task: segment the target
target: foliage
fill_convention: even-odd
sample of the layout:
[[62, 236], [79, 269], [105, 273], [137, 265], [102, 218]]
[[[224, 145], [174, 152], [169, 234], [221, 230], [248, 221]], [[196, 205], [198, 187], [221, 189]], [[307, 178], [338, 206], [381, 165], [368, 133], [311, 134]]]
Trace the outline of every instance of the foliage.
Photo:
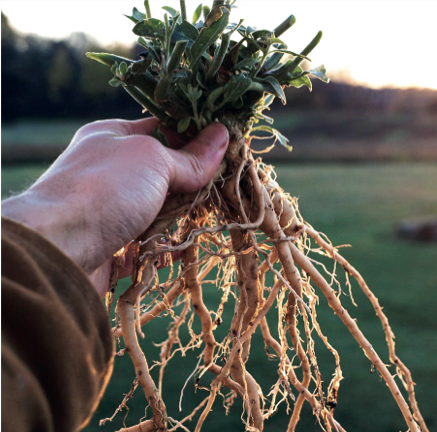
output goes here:
[[262, 123], [252, 130], [267, 132], [277, 139], [281, 144], [291, 149], [286, 138], [273, 128], [263, 113], [277, 96], [285, 105], [286, 98], [283, 88], [287, 86], [300, 87], [304, 85], [312, 89], [309, 75], [329, 83], [324, 66], [305, 71], [300, 66], [320, 41], [322, 33], [318, 33], [301, 53], [291, 52], [279, 37], [296, 22], [294, 15], [288, 18], [274, 30], [257, 30], [240, 22], [232, 23], [230, 19], [232, 5], [228, 2], [215, 2], [212, 9], [201, 19], [202, 4], [195, 10], [192, 24], [174, 9], [166, 7], [163, 20], [150, 17], [135, 8], [128, 18], [135, 23], [132, 31], [139, 37], [138, 41], [146, 50], [140, 56], [140, 60], [131, 60], [107, 53], [87, 53], [89, 57], [109, 67], [115, 76], [109, 82], [111, 86], [122, 86], [147, 110], [166, 123], [177, 122], [179, 132], [186, 131], [193, 122], [199, 130], [216, 119], [223, 119], [223, 113], [232, 114], [250, 131], [255, 124]]

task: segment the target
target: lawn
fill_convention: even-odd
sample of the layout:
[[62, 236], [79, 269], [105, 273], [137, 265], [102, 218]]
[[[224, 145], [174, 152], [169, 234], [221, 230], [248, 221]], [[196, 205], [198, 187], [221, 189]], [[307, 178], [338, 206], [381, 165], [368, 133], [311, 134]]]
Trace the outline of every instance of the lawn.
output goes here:
[[[342, 252], [362, 273], [384, 307], [396, 336], [398, 354], [411, 369], [417, 386], [416, 390], [419, 403], [430, 430], [437, 429], [437, 416], [433, 400], [437, 386], [437, 321], [434, 314], [437, 301], [437, 245], [404, 242], [395, 237], [396, 224], [404, 219], [437, 214], [437, 165], [422, 163], [406, 164], [345, 165], [328, 164], [320, 165], [280, 165], [276, 167], [279, 182], [286, 190], [299, 197], [301, 213], [316, 228], [328, 234], [335, 244], [352, 244]], [[332, 315], [325, 301], [320, 301], [319, 318], [326, 334], [341, 356], [345, 379], [341, 385], [336, 417], [348, 431], [374, 431], [395, 432], [406, 429], [402, 417], [377, 373], [371, 373], [371, 365], [338, 318]], [[183, 358], [177, 356], [167, 368], [164, 396], [170, 414], [176, 418], [183, 418], [195, 404], [205, 396], [205, 392], [194, 393], [192, 379], [184, 392], [183, 413], [178, 413], [179, 393], [194, 368], [199, 352], [194, 352]], [[115, 370], [100, 407], [86, 431], [113, 431], [121, 428], [123, 415], [119, 415], [113, 423], [98, 427], [98, 419], [111, 415], [129, 388], [135, 375], [127, 357], [116, 357]], [[358, 288], [354, 285], [354, 295], [359, 307], [353, 307], [346, 295], [342, 300], [383, 359], [388, 361], [384, 338], [379, 321]], [[249, 366], [266, 395], [275, 375], [276, 361], [267, 361], [259, 331], [254, 336]], [[41, 166], [28, 165], [17, 167], [5, 167], [2, 171], [2, 198], [29, 185], [45, 168]], [[239, 419], [241, 402], [237, 401], [227, 418], [218, 399], [203, 429], [208, 432], [217, 432], [226, 429], [238, 431], [243, 430]], [[143, 346], [151, 364], [159, 355], [159, 347], [152, 344], [164, 341], [169, 317], [154, 320], [145, 330], [146, 336]], [[129, 404], [131, 410], [126, 425], [134, 425], [144, 413], [144, 397], [139, 389]], [[333, 360], [316, 339], [316, 350], [327, 386], [333, 371]], [[281, 406], [280, 410], [266, 425], [266, 431], [285, 432], [287, 423], [285, 407]], [[298, 431], [306, 432], [320, 430], [306, 405]], [[212, 287], [206, 287], [205, 292], [206, 305], [212, 309], [217, 300], [217, 291]], [[232, 311], [229, 306], [224, 315], [224, 321], [231, 319]], [[209, 386], [205, 375], [200, 384]]]

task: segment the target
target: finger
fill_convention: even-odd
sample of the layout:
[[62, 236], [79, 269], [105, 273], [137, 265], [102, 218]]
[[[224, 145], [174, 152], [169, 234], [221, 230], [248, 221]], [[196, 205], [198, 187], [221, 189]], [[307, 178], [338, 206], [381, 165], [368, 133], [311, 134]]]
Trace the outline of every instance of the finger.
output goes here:
[[76, 138], [79, 139], [96, 133], [103, 134], [101, 133], [114, 134], [118, 136], [145, 135], [149, 135], [159, 126], [160, 122], [159, 120], [153, 117], [149, 117], [142, 119], [133, 121], [118, 119], [99, 120], [85, 125], [77, 131]]
[[146, 118], [132, 121], [123, 121], [123, 126], [125, 131], [125, 135], [151, 135], [154, 130], [161, 124], [160, 120], [154, 117], [150, 117]]
[[169, 144], [170, 148], [177, 150], [180, 149], [188, 144], [191, 138], [186, 134], [181, 134], [177, 132], [177, 130], [167, 127], [163, 126], [159, 129], [163, 133], [167, 140]]
[[229, 135], [226, 127], [218, 123], [213, 123], [203, 130], [188, 144], [182, 150], [177, 150], [167, 149], [171, 159], [171, 168], [169, 187], [169, 191], [175, 193], [194, 192], [199, 190], [208, 183], [217, 171], [222, 160], [229, 142]]

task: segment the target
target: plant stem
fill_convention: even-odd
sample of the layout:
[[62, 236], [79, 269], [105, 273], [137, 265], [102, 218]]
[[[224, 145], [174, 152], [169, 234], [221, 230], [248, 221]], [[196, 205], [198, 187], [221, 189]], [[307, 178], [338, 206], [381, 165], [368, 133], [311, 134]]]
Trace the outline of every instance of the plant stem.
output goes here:
[[180, 0], [180, 4], [181, 14], [182, 20], [187, 20], [186, 6], [185, 1], [186, 0]]
[[[306, 56], [317, 46], [321, 39], [323, 34], [320, 30], [315, 37], [313, 39], [301, 53], [301, 55]], [[302, 63], [303, 59], [304, 58], [298, 57], [296, 57], [291, 64], [289, 69], [288, 70], [290, 74]]]
[[225, 6], [225, 0], [214, 0], [212, 8], [213, 10], [215, 7], [224, 6]]
[[141, 105], [157, 118], [163, 122], [167, 122], [168, 118], [169, 118], [166, 113], [158, 108], [141, 92], [135, 87], [130, 85], [123, 85], [124, 89]]
[[216, 74], [223, 62], [228, 50], [231, 38], [230, 39], [230, 34], [224, 34], [222, 37], [222, 41], [218, 55], [214, 58], [205, 79], [206, 85], [210, 85], [213, 81]]
[[283, 33], [284, 33], [292, 26], [296, 23], [296, 18], [292, 15], [289, 17], [282, 23], [277, 27], [276, 27], [274, 31], [275, 37], [279, 38]]
[[151, 18], [152, 16], [149, 3], [149, 0], [144, 0], [144, 4], [146, 11], [147, 18]]

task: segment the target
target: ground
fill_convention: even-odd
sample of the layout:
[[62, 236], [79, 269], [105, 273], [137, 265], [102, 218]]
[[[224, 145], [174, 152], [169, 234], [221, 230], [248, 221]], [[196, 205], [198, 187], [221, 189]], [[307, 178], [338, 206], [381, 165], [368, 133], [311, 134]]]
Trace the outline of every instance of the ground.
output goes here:
[[[300, 209], [307, 221], [328, 235], [335, 244], [352, 244], [352, 248], [344, 249], [343, 253], [362, 273], [380, 300], [395, 332], [398, 354], [411, 369], [416, 383], [418, 400], [430, 430], [437, 428], [437, 416], [432, 396], [437, 384], [437, 369], [435, 359], [437, 347], [437, 325], [434, 308], [437, 303], [437, 246], [430, 244], [411, 243], [398, 240], [395, 235], [397, 223], [404, 219], [437, 214], [437, 197], [435, 190], [437, 171], [434, 164], [418, 163], [346, 165], [329, 163], [321, 165], [277, 165], [278, 180], [284, 189], [299, 197]], [[323, 327], [331, 342], [340, 352], [345, 379], [342, 383], [336, 417], [347, 430], [361, 432], [372, 430], [388, 432], [406, 430], [403, 420], [388, 391], [376, 373], [372, 373], [370, 364], [338, 318], [332, 315], [325, 302], [321, 301], [319, 317]], [[173, 359], [173, 368], [169, 365], [164, 384], [164, 396], [169, 412], [173, 417], [182, 418], [206, 393], [199, 391], [194, 395], [192, 380], [188, 383], [183, 400], [183, 414], [178, 413], [179, 394], [182, 387], [197, 362], [197, 352]], [[86, 431], [90, 432], [118, 430], [122, 424], [122, 414], [114, 423], [99, 427], [98, 420], [112, 414], [125, 393], [129, 391], [134, 375], [129, 359], [117, 356], [115, 370], [108, 389], [98, 410]], [[387, 360], [387, 350], [379, 321], [360, 292], [358, 286], [354, 286], [354, 294], [360, 308], [353, 307], [346, 295], [343, 301], [383, 359]], [[2, 197], [20, 190], [31, 183], [47, 167], [39, 165], [24, 165], [16, 167], [8, 166], [2, 169]], [[267, 360], [259, 332], [254, 335], [249, 367], [267, 394], [276, 374], [276, 362]], [[215, 432], [225, 429], [240, 430], [240, 406], [236, 406], [227, 418], [218, 399], [205, 425], [204, 431]], [[159, 350], [151, 341], [158, 343], [164, 340], [169, 318], [157, 319], [145, 328], [146, 340], [143, 346], [151, 362], [158, 358]], [[127, 420], [127, 425], [135, 425], [144, 412], [144, 397], [139, 389], [130, 404], [131, 413]], [[316, 339], [316, 348], [325, 382], [329, 382], [333, 369], [333, 360]], [[287, 421], [284, 405], [266, 425], [266, 431], [285, 432]], [[319, 430], [307, 406], [298, 430], [307, 432]], [[212, 309], [217, 305], [217, 289], [209, 285], [205, 290], [207, 306]], [[232, 316], [232, 304], [225, 310], [223, 332]], [[268, 319], [274, 320], [274, 310]]]

